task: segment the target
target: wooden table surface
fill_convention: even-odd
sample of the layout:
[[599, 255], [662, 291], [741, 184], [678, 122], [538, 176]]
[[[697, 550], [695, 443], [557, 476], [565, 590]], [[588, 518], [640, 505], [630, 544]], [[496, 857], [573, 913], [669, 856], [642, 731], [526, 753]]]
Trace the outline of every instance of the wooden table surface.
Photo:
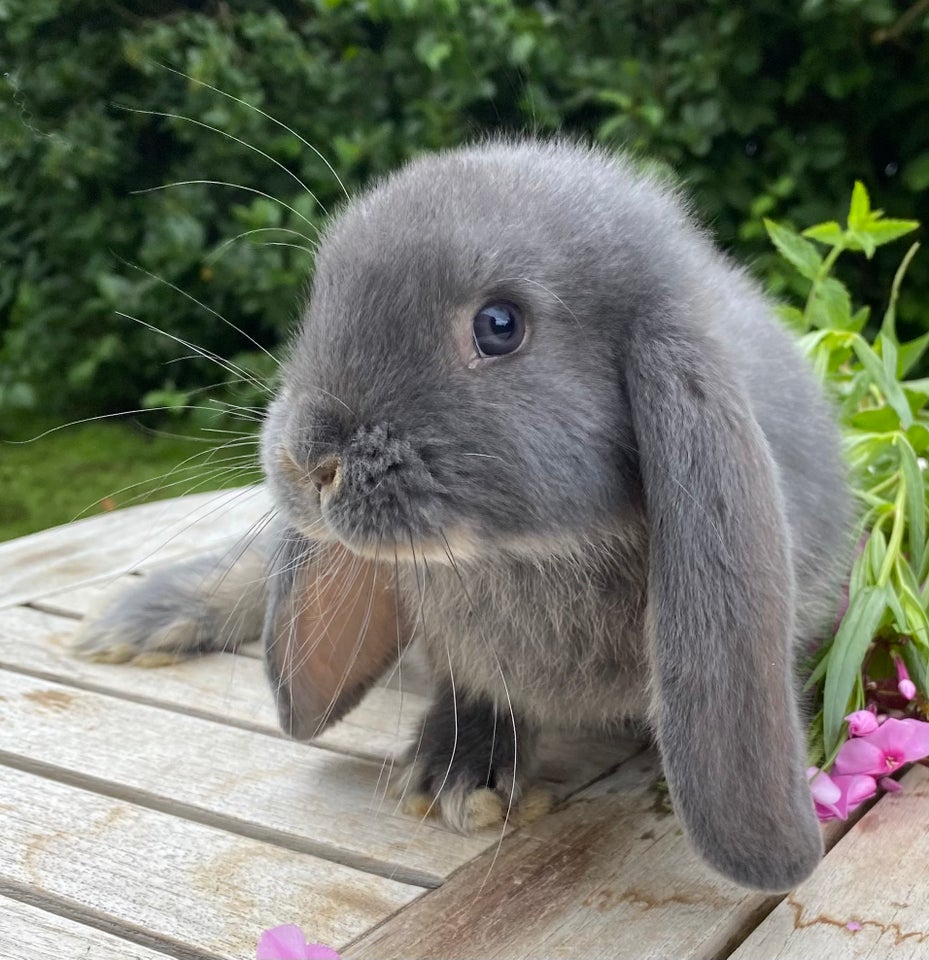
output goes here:
[[268, 505], [261, 490], [192, 496], [113, 513], [0, 545], [0, 958], [125, 960], [252, 958], [262, 930], [289, 922], [350, 958], [739, 958], [929, 958], [929, 769], [916, 766], [903, 777], [904, 793], [883, 797], [852, 826], [829, 830], [830, 852], [814, 877], [785, 898], [749, 893], [719, 878], [697, 861], [657, 788], [657, 758], [640, 743], [550, 737], [543, 774], [559, 801], [554, 813], [521, 828], [464, 837], [403, 814], [385, 790], [393, 755], [404, 745], [425, 702], [422, 688], [379, 687], [349, 717], [310, 746], [280, 737], [257, 651], [251, 648], [153, 670], [88, 663], [71, 658], [66, 647], [82, 616], [113, 593], [164, 562], [229, 543], [264, 515]]

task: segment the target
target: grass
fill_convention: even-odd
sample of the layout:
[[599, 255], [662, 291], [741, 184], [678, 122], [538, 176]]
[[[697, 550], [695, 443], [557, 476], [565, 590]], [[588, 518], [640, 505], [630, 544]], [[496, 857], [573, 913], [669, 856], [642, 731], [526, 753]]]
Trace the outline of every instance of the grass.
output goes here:
[[256, 447], [240, 444], [225, 452], [219, 448], [234, 437], [184, 423], [162, 425], [155, 430], [135, 420], [115, 419], [59, 428], [62, 421], [22, 415], [12, 419], [7, 417], [0, 428], [0, 542], [88, 516], [152, 500], [255, 482], [260, 475], [256, 465]]

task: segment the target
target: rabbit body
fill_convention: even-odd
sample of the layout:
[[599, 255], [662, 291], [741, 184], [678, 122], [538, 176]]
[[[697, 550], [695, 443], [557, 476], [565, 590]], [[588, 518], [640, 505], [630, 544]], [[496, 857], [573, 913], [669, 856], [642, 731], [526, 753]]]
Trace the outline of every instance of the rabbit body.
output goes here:
[[[263, 430], [263, 465], [282, 521], [272, 556], [264, 643], [285, 729], [308, 735], [350, 707], [414, 632], [424, 641], [438, 690], [408, 767], [411, 788], [436, 796], [448, 822], [468, 826], [471, 795], [490, 789], [511, 802], [531, 774], [535, 731], [546, 723], [611, 728], [627, 717], [647, 718], [657, 736], [677, 812], [702, 856], [739, 883], [784, 890], [811, 872], [822, 851], [803, 768], [803, 741], [794, 688], [794, 647], [820, 636], [834, 614], [839, 581], [848, 559], [848, 500], [833, 416], [807, 365], [753, 281], [713, 248], [675, 191], [621, 158], [567, 143], [495, 142], [420, 158], [349, 204], [321, 238], [311, 296]], [[369, 662], [359, 674], [328, 686], [309, 723], [297, 723], [309, 696], [293, 679], [312, 659], [279, 659], [300, 644], [299, 598], [329, 578], [350, 580], [362, 562], [379, 571], [359, 593], [362, 606], [396, 591], [397, 629], [378, 649], [362, 636], [350, 653]], [[509, 355], [484, 356], [476, 347], [475, 318], [489, 303], [525, 319], [525, 340]]]

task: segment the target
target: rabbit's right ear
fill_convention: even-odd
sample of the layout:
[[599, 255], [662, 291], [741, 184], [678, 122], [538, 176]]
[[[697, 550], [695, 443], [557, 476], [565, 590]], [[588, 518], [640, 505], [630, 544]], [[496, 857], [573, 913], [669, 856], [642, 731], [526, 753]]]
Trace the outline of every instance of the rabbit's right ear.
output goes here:
[[292, 530], [284, 532], [272, 564], [270, 597], [265, 621], [263, 642], [266, 668], [276, 698], [281, 726], [286, 734], [300, 740], [312, 739], [358, 704], [365, 692], [397, 659], [412, 636], [397, 600], [392, 567], [356, 556], [338, 544], [310, 542]]
[[822, 856], [822, 842], [804, 769], [804, 747], [792, 678], [793, 583], [788, 530], [776, 466], [735, 367], [701, 318], [675, 318], [671, 308], [649, 329], [631, 330], [624, 346], [628, 400], [631, 407], [649, 534], [647, 626], [652, 661], [654, 722], [675, 810], [700, 853], [722, 873], [747, 886], [779, 891], [790, 889], [811, 873]]

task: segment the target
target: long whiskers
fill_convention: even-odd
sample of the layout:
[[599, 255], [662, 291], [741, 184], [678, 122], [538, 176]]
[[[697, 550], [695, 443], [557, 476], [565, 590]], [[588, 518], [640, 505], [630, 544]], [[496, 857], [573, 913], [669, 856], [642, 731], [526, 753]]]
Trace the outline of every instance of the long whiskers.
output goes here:
[[218, 134], [243, 146], [266, 159], [293, 179], [313, 200], [317, 204], [324, 214], [328, 216], [328, 211], [315, 194], [302, 180], [282, 163], [258, 147], [220, 128], [188, 116], [172, 113], [121, 106], [122, 109], [130, 113], [183, 121]]
[[240, 190], [260, 196], [282, 206], [310, 226], [313, 230], [318, 230], [316, 224], [293, 206], [272, 195], [253, 187], [228, 181], [204, 179], [191, 179], [171, 182], [131, 191], [132, 195], [141, 195], [174, 188], [179, 186], [202, 185], [224, 186]]
[[347, 200], [350, 196], [343, 182], [329, 160], [314, 146], [288, 125], [260, 108], [209, 83], [163, 63], [159, 64], [163, 69], [242, 105], [267, 119], [293, 136], [320, 159], [337, 182]]

